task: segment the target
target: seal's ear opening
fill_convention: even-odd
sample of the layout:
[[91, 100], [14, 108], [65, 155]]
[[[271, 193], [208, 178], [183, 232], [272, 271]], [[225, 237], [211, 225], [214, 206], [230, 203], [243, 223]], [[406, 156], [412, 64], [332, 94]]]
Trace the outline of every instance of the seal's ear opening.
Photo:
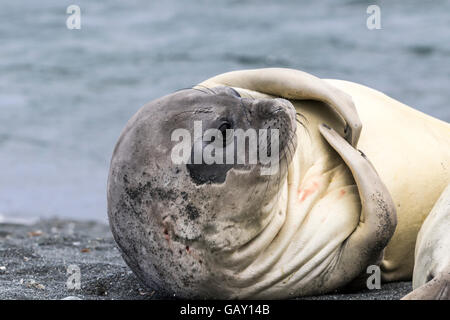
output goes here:
[[228, 87], [231, 91], [233, 94], [234, 95], [237, 97], [241, 97], [241, 96], [238, 91], [237, 91], [233, 88], [232, 87]]
[[241, 96], [238, 91], [231, 87], [227, 86], [218, 86], [211, 89], [209, 89], [215, 93], [215, 94], [220, 95], [235, 96], [233, 97], [241, 98]]

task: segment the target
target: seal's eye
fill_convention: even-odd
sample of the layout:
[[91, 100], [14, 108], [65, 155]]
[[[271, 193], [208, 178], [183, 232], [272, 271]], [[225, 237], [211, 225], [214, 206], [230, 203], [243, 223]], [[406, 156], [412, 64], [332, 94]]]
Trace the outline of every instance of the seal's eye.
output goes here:
[[231, 125], [229, 122], [225, 122], [221, 124], [218, 129], [221, 132], [222, 136], [222, 146], [224, 147], [230, 142], [231, 136], [229, 128], [230, 129], [231, 129]]

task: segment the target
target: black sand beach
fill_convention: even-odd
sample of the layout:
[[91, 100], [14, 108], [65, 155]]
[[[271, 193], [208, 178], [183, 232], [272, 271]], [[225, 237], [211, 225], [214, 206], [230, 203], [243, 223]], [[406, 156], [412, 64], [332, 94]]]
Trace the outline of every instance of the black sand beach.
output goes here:
[[[108, 299], [160, 299], [165, 297], [160, 296], [157, 291], [143, 287], [122, 259], [107, 225], [95, 222], [78, 222], [66, 220], [46, 219], [31, 225], [0, 224], [0, 299], [60, 299], [76, 297], [83, 300]], [[305, 299], [332, 300], [360, 300], [399, 299], [411, 290], [411, 282], [399, 282], [401, 283], [384, 284], [380, 290], [364, 291], [348, 294], [335, 294], [311, 297]], [[81, 276], [81, 290], [68, 290], [66, 283], [70, 275], [66, 269], [71, 265], [76, 265], [80, 268]]]

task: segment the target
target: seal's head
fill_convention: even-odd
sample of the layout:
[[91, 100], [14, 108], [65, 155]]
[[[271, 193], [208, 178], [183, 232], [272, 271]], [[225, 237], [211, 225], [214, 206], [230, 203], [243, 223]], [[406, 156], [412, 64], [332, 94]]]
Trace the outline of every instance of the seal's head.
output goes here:
[[282, 99], [258, 99], [242, 98], [236, 90], [229, 87], [199, 88], [183, 90], [156, 100], [144, 106], [130, 120], [119, 138], [112, 157], [108, 182], [108, 215], [113, 234], [126, 262], [143, 282], [153, 288], [183, 297], [226, 297], [215, 269], [224, 253], [230, 253], [242, 247], [262, 231], [272, 217], [276, 201], [286, 177], [288, 164], [296, 149], [296, 116], [294, 107], [289, 101]]

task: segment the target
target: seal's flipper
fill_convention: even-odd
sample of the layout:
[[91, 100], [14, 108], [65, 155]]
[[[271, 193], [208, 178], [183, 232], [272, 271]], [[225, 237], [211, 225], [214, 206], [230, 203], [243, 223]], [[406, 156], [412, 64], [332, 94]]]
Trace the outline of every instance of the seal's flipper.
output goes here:
[[415, 253], [415, 261], [413, 277], [413, 291], [402, 299], [409, 300], [450, 300], [450, 232], [450, 185], [448, 185], [441, 195], [423, 224], [417, 238]]
[[449, 270], [442, 272], [435, 277], [431, 280], [402, 298], [402, 300], [450, 300], [450, 267]]
[[263, 69], [236, 71], [222, 74], [204, 81], [200, 85], [211, 87], [219, 85], [223, 85], [251, 90], [293, 100], [315, 100], [323, 102], [330, 106], [342, 117], [345, 122], [345, 138], [351, 145], [356, 146], [362, 129], [362, 125], [351, 97], [327, 82], [310, 74], [298, 70], [279, 68], [267, 68]]
[[[390, 194], [378, 175], [374, 167], [363, 153], [353, 147], [346, 141], [334, 130], [323, 124], [319, 128], [322, 135], [342, 158], [351, 171], [358, 188], [362, 206], [359, 225], [347, 239], [343, 244], [342, 252], [336, 266], [335, 272], [342, 274], [342, 278], [347, 278], [349, 281], [355, 278], [364, 271], [366, 267], [372, 264], [380, 263], [384, 248], [387, 244], [393, 234], [397, 223], [395, 206]], [[349, 265], [348, 261], [352, 261], [352, 265]]]

